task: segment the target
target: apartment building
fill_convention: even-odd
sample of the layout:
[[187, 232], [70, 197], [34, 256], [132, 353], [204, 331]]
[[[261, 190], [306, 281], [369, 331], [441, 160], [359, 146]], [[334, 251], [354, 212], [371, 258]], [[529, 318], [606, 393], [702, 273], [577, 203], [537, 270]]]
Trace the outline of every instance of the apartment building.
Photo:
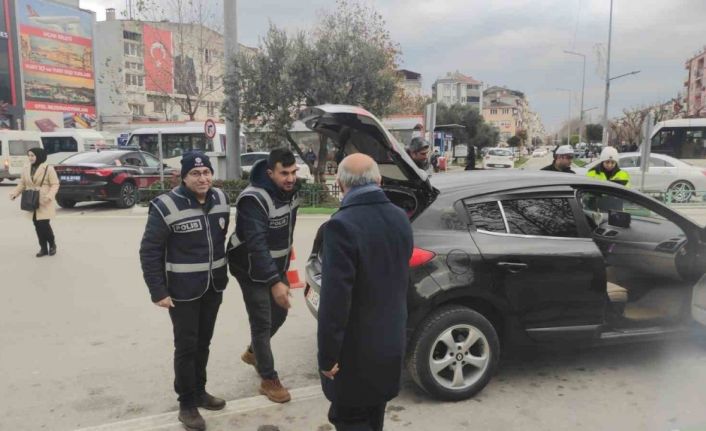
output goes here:
[[401, 84], [405, 94], [409, 97], [418, 97], [422, 96], [422, 75], [419, 73], [404, 69], [400, 69], [396, 71], [398, 72], [402, 79]]
[[443, 103], [449, 106], [455, 104], [469, 105], [475, 107], [480, 110], [483, 105], [483, 100], [482, 82], [456, 71], [447, 73], [445, 77], [437, 79], [432, 86], [432, 96], [434, 101], [438, 103]]
[[690, 59], [686, 61], [685, 66], [687, 72], [687, 76], [684, 83], [685, 95], [685, 109], [687, 117], [706, 117], [706, 86], [704, 82], [704, 72], [706, 68], [705, 59], [706, 61], [706, 45], [702, 51]]

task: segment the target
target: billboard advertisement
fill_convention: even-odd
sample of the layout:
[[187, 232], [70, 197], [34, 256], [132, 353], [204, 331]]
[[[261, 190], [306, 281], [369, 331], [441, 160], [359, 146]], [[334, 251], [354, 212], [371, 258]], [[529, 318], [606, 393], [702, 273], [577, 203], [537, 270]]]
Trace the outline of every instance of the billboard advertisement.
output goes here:
[[173, 77], [172, 34], [170, 31], [157, 28], [144, 24], [143, 29], [144, 57], [145, 79], [145, 87], [147, 91], [152, 91], [170, 94], [173, 93]]
[[19, 23], [20, 43], [25, 112], [25, 128], [50, 131], [58, 127], [71, 127], [86, 128], [95, 126], [96, 112], [92, 30], [94, 17], [92, 13], [45, 0], [17, 0], [17, 15]]
[[11, 128], [12, 125], [10, 109], [17, 103], [16, 99], [14, 73], [14, 56], [10, 28], [10, 9], [9, 0], [0, 0], [0, 128]]

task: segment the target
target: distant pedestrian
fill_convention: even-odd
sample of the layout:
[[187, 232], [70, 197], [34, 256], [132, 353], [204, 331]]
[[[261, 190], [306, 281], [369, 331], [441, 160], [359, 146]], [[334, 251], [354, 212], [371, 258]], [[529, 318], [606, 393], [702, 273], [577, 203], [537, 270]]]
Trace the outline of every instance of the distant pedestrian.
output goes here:
[[315, 153], [311, 147], [309, 147], [307, 152], [304, 155], [304, 159], [312, 168], [315, 164], [317, 159], [317, 157]]
[[55, 236], [49, 221], [56, 215], [55, 198], [60, 186], [59, 180], [53, 166], [47, 164], [47, 155], [44, 149], [37, 147], [29, 150], [27, 154], [30, 162], [23, 170], [20, 181], [16, 187], [10, 194], [10, 199], [14, 200], [26, 190], [39, 190], [39, 204], [37, 209], [31, 212], [40, 249], [35, 257], [51, 256], [55, 255], [57, 250]]
[[469, 144], [468, 151], [467, 159], [466, 163], [465, 170], [474, 170], [477, 168], [475, 167], [476, 161], [476, 153], [475, 146]]
[[318, 312], [318, 361], [324, 393], [331, 402], [328, 417], [337, 430], [382, 430], [386, 403], [398, 395], [405, 348], [407, 315], [408, 267], [414, 244], [410, 223], [403, 210], [392, 204], [380, 187], [381, 177], [377, 164], [367, 155], [358, 153], [346, 157], [339, 167], [337, 180], [344, 194], [340, 209], [326, 225], [323, 237], [323, 255], [320, 306]]
[[574, 149], [569, 145], [563, 145], [556, 149], [554, 153], [554, 158], [553, 163], [541, 169], [543, 171], [548, 171], [568, 173], [575, 174], [571, 167], [574, 157]]
[[236, 229], [229, 242], [228, 255], [230, 271], [239, 282], [248, 314], [252, 341], [241, 356], [242, 361], [255, 367], [261, 378], [260, 392], [274, 402], [283, 403], [291, 399], [290, 393], [281, 383], [275, 366], [271, 345], [271, 339], [286, 320], [290, 303], [289, 287], [286, 275], [288, 269], [299, 202], [296, 173], [298, 169], [294, 155], [290, 150], [281, 148], [272, 151], [266, 160], [257, 161], [252, 167], [249, 186], [239, 195], [236, 204]]
[[431, 166], [432, 166], [435, 173], [439, 173], [439, 158], [440, 156], [438, 148], [435, 148], [431, 156], [431, 161], [430, 159]]
[[229, 225], [229, 205], [225, 194], [219, 189], [212, 187], [213, 171], [208, 155], [191, 151], [183, 156], [181, 162], [181, 185], [167, 193], [160, 195], [150, 203], [148, 218], [140, 249], [140, 258], [144, 278], [154, 304], [168, 309], [173, 326], [175, 385], [180, 408], [178, 418], [190, 430], [204, 430], [206, 426], [197, 406], [213, 411], [225, 408], [225, 401], [206, 393], [207, 369], [209, 348], [224, 290], [228, 282], [225, 254], [226, 233]]

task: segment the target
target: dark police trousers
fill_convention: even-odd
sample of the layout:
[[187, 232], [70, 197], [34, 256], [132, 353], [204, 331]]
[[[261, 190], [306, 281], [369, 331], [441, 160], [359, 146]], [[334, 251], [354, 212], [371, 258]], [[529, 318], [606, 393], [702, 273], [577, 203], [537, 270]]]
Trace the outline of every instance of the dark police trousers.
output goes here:
[[200, 397], [204, 392], [207, 378], [206, 369], [208, 363], [210, 342], [213, 334], [217, 315], [223, 297], [222, 293], [216, 292], [212, 285], [201, 298], [190, 301], [174, 301], [175, 307], [168, 309], [173, 325], [175, 351], [174, 356], [174, 365], [175, 375], [174, 388], [179, 397], [180, 408], [196, 407]]
[[335, 427], [337, 431], [382, 431], [383, 427], [386, 403], [374, 406], [360, 407], [351, 407], [332, 403], [328, 413], [329, 420]]
[[271, 379], [278, 378], [274, 365], [274, 360], [271, 348], [270, 340], [286, 320], [288, 310], [279, 306], [272, 296], [271, 289], [264, 284], [256, 283], [240, 283], [246, 308], [249, 318], [251, 333], [251, 348], [256, 357], [258, 374], [264, 379]]

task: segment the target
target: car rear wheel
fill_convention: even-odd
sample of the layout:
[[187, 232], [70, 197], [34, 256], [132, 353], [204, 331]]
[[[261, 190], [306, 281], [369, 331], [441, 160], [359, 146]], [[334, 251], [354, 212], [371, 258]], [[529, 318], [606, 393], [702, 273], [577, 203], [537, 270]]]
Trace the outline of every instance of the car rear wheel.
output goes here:
[[137, 198], [137, 189], [133, 183], [129, 182], [124, 182], [121, 186], [118, 199], [115, 204], [120, 208], [129, 208], [135, 205]]
[[57, 199], [57, 204], [62, 208], [70, 209], [71, 208], [75, 207], [75, 206], [77, 202], [73, 200], [69, 199]]
[[422, 322], [410, 345], [407, 366], [414, 381], [429, 394], [441, 400], [454, 401], [470, 398], [484, 388], [491, 378], [497, 366], [500, 353], [499, 339], [493, 326], [484, 316], [469, 308], [461, 306], [448, 306], [435, 311]]
[[670, 193], [672, 202], [681, 203], [686, 203], [692, 198], [695, 187], [689, 182], [684, 180], [680, 180], [673, 183], [669, 186], [668, 191]]

